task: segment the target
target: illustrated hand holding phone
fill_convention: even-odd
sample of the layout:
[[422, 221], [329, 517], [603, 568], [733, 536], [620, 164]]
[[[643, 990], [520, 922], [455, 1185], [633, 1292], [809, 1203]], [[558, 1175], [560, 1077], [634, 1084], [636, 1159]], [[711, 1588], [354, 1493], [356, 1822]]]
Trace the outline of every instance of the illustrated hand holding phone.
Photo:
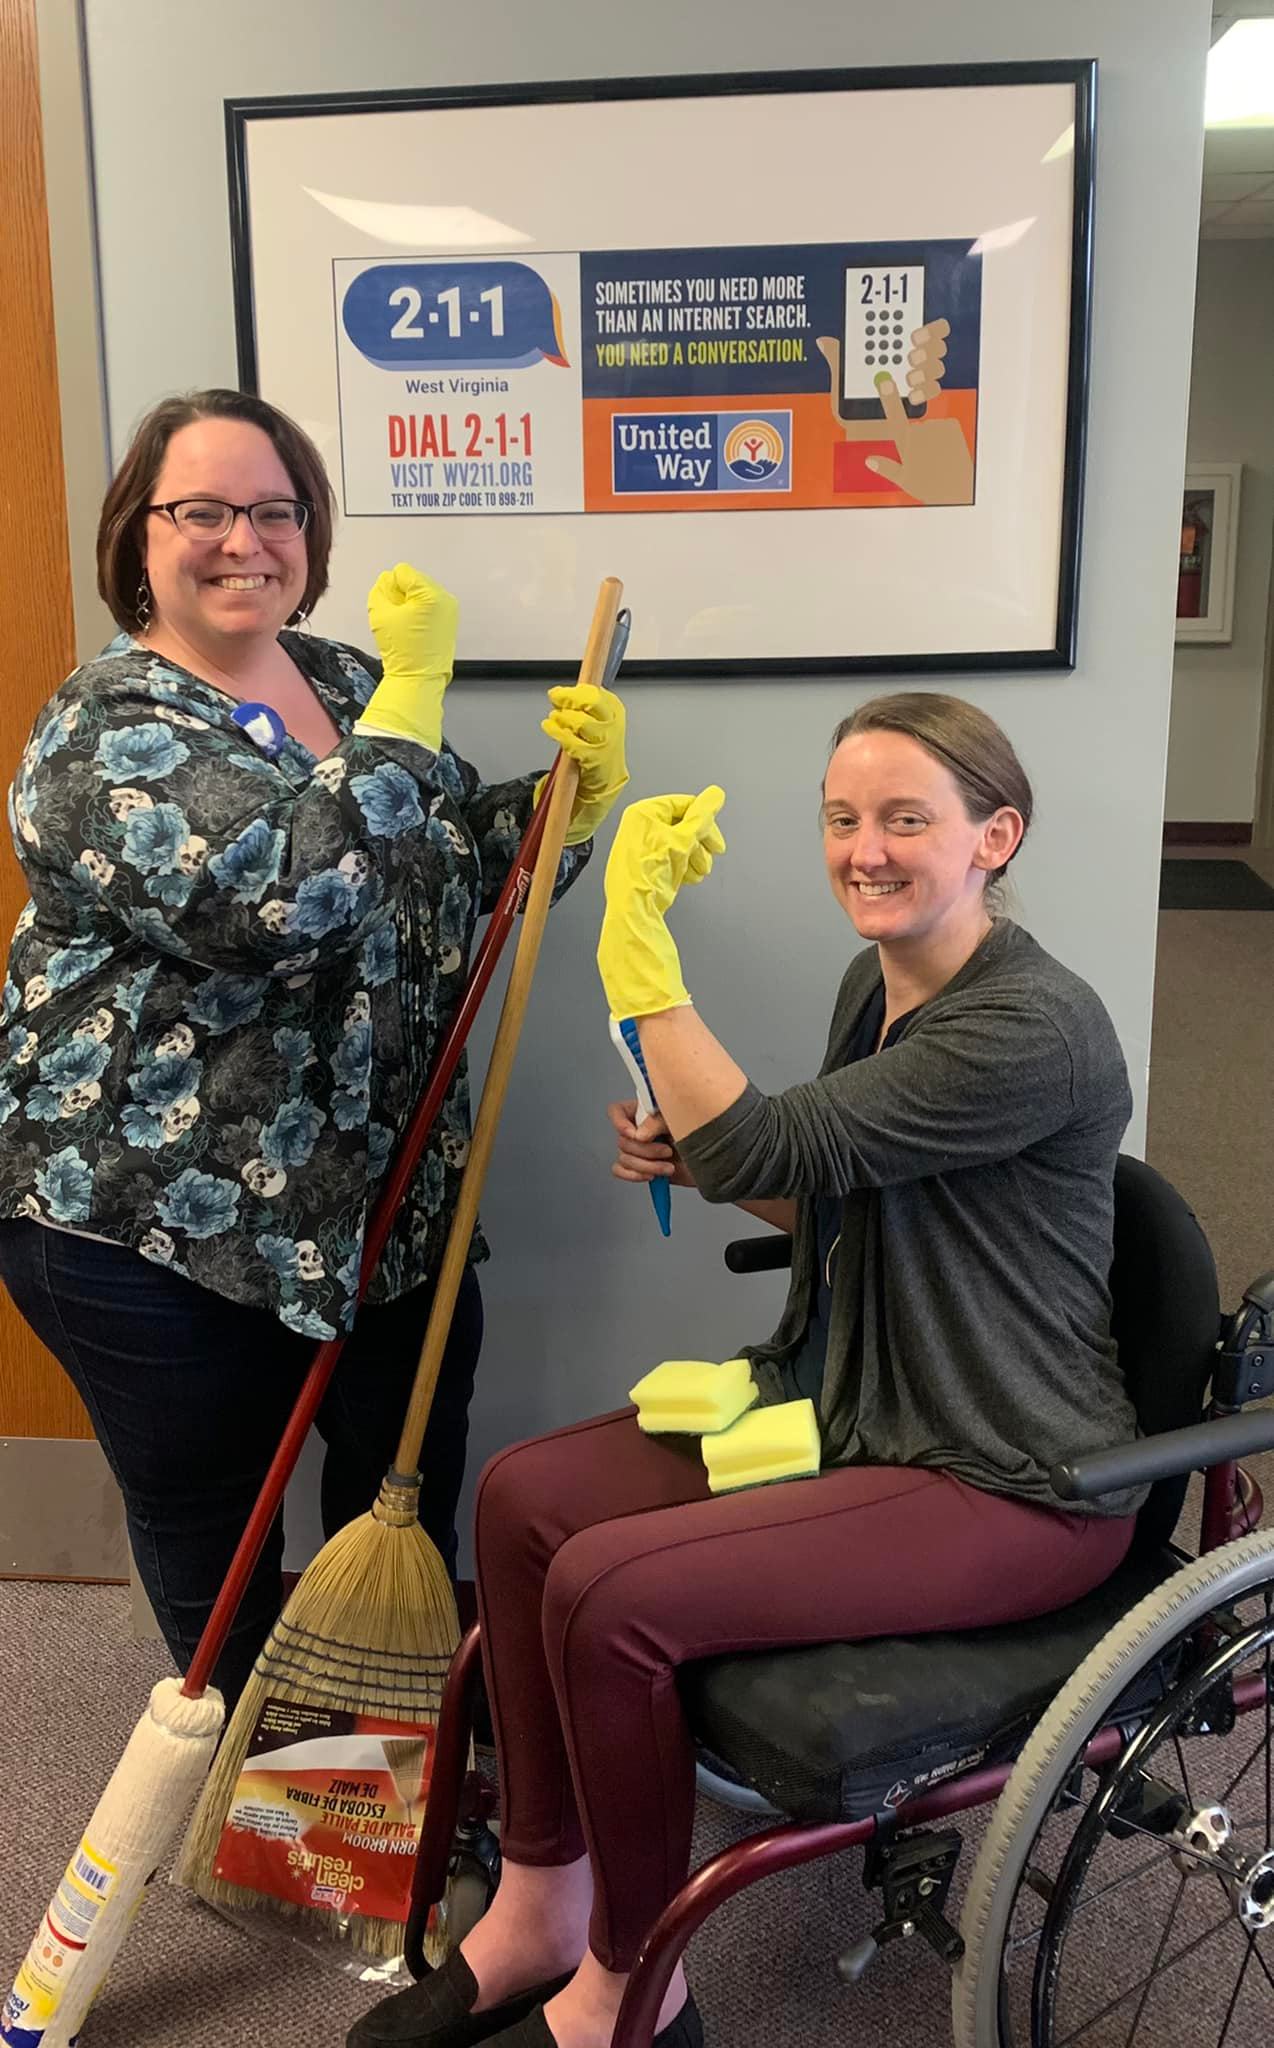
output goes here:
[[[904, 399], [909, 405], [920, 407], [938, 395], [945, 374], [949, 323], [940, 318], [911, 331], [907, 337]], [[842, 397], [842, 343], [834, 336], [817, 337], [816, 345], [830, 367], [830, 401], [833, 416], [849, 438], [873, 438], [880, 433], [877, 378], [886, 364], [871, 367], [864, 397], [847, 400]]]
[[898, 451], [898, 460], [879, 454], [866, 455], [864, 466], [924, 505], [963, 505], [973, 503], [974, 462], [960, 422], [954, 418], [908, 418], [899, 389], [887, 370], [877, 373], [877, 389], [886, 424]]
[[[844, 337], [820, 336], [816, 344], [830, 367], [830, 404], [844, 442], [875, 442], [877, 448], [858, 457], [860, 466], [923, 504], [967, 504], [973, 501], [973, 460], [958, 419], [928, 417], [927, 406], [939, 393], [945, 373], [950, 324], [945, 317], [910, 325], [924, 307], [924, 266], [877, 268], [846, 269]], [[860, 476], [856, 483], [838, 483], [837, 488], [871, 488], [869, 479]], [[878, 446], [892, 440], [896, 456]]]

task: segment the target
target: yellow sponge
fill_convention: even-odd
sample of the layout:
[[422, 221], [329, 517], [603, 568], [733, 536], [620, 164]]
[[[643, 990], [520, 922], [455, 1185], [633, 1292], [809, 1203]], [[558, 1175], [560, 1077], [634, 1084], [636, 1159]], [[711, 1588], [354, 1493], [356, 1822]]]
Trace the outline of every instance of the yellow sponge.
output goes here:
[[760, 1398], [752, 1379], [749, 1360], [738, 1358], [719, 1364], [703, 1361], [666, 1360], [647, 1374], [630, 1390], [630, 1397], [638, 1406], [638, 1425], [644, 1432], [698, 1434], [725, 1430]]
[[805, 1398], [758, 1409], [716, 1434], [704, 1434], [702, 1448], [712, 1494], [797, 1477], [817, 1476], [820, 1466], [821, 1445], [818, 1423], [813, 1400]]

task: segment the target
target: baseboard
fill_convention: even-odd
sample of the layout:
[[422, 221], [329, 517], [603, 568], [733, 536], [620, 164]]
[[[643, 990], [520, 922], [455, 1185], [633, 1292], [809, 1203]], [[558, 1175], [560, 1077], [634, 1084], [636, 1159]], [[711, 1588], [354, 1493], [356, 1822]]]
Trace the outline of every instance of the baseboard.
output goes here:
[[1253, 828], [1251, 821], [1165, 822], [1163, 828], [1163, 844], [1168, 845], [1251, 845]]
[[129, 1569], [122, 1500], [100, 1447], [92, 1439], [55, 1439], [0, 1437], [0, 1577], [78, 1582], [128, 1583]]

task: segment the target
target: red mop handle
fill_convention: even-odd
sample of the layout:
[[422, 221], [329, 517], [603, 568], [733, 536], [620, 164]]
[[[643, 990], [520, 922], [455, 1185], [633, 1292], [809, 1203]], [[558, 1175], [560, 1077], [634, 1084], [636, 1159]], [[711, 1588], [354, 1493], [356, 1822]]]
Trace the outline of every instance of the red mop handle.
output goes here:
[[[425, 1091], [409, 1125], [367, 1225], [357, 1294], [361, 1301], [454, 1074], [470, 1030], [513, 923], [524, 904], [548, 816], [550, 798], [562, 758], [561, 754], [534, 810], [475, 957], [464, 990], [432, 1069]], [[200, 1697], [207, 1688], [346, 1339], [343, 1334], [318, 1346], [258, 1497], [180, 1689], [184, 1697]]]

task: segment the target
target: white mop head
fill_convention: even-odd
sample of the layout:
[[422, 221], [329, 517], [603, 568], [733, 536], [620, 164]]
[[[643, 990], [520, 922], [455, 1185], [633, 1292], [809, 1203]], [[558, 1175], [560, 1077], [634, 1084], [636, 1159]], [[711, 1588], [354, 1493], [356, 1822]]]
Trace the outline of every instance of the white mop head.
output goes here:
[[43, 1919], [0, 2014], [0, 2041], [8, 2048], [68, 2048], [125, 1937], [145, 1887], [175, 1837], [208, 1770], [225, 1716], [222, 1696], [211, 1688], [199, 1698], [184, 1698], [177, 1678], [164, 1678], [153, 1689], [147, 1711], [136, 1726]]

